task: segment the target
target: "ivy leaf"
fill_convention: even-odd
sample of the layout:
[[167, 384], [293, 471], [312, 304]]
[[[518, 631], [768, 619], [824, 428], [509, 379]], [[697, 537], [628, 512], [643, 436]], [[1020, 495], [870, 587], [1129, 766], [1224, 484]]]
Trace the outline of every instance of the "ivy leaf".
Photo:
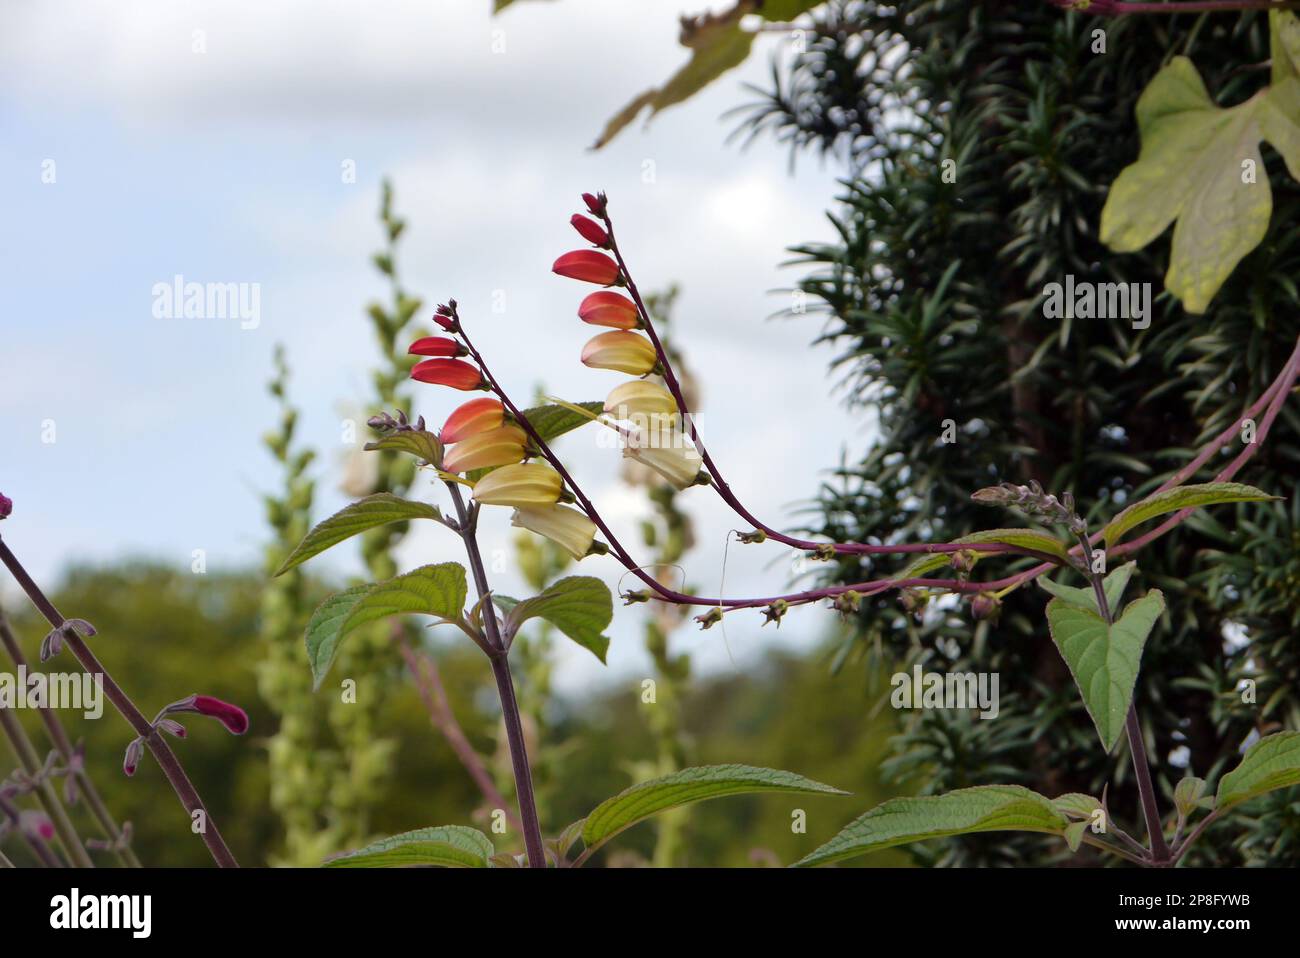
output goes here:
[[1054, 599], [1046, 606], [1051, 637], [1068, 665], [1105, 748], [1110, 752], [1122, 732], [1129, 709], [1146, 639], [1165, 606], [1162, 592], [1153, 590], [1128, 605], [1119, 619], [1109, 626], [1096, 611], [1071, 604], [1061, 599]]
[[[1123, 170], [1112, 185], [1101, 218], [1101, 240], [1117, 252], [1131, 252], [1146, 246], [1176, 220], [1165, 285], [1191, 313], [1202, 313], [1238, 262], [1260, 243], [1266, 232], [1272, 209], [1271, 190], [1258, 147], [1266, 139], [1281, 153], [1292, 176], [1300, 178], [1300, 127], [1295, 123], [1300, 96], [1300, 81], [1293, 75], [1265, 88], [1240, 105], [1225, 109], [1215, 106], [1190, 59], [1179, 56], [1160, 71], [1139, 98], [1136, 112], [1142, 143], [1138, 160]], [[1291, 63], [1279, 65], [1279, 23], [1292, 30], [1294, 17], [1274, 19], [1274, 79], [1295, 68]], [[1247, 163], [1254, 171], [1254, 177], [1244, 176]]]
[[[606, 585], [599, 579], [587, 575], [562, 578], [537, 595], [509, 606], [506, 624], [507, 636], [512, 639], [524, 622], [531, 618], [538, 617], [545, 619], [574, 641], [593, 653], [604, 664], [610, 639], [601, 633], [611, 622], [613, 615], [612, 597]], [[502, 599], [509, 603], [508, 597], [499, 597], [498, 605]]]
[[795, 867], [817, 866], [896, 846], [934, 838], [991, 831], [1025, 831], [1064, 835], [1070, 823], [1065, 814], [1048, 799], [1023, 787], [1011, 785], [988, 785], [957, 790], [943, 795], [892, 799], [869, 811], [848, 825], [829, 841], [796, 863]]
[[313, 614], [306, 629], [306, 646], [314, 680], [314, 688], [318, 688], [331, 667], [342, 642], [349, 634], [367, 623], [395, 614], [425, 614], [453, 622], [461, 616], [467, 591], [465, 567], [453, 562], [422, 567], [382, 583], [357, 587], [330, 597]]
[[422, 828], [379, 840], [357, 851], [326, 860], [324, 868], [376, 868], [414, 866], [466, 867], [482, 868], [488, 866], [488, 861], [495, 853], [494, 845], [488, 837], [476, 829], [455, 825]]
[[406, 500], [388, 493], [379, 493], [353, 503], [316, 525], [290, 554], [274, 574], [278, 576], [335, 545], [367, 530], [390, 523], [415, 519], [441, 520], [441, 513], [436, 507], [422, 502]]
[[[1081, 588], [1062, 585], [1041, 576], [1037, 582], [1043, 589], [1067, 604], [1100, 613], [1094, 590], [1091, 586]], [[1108, 608], [1114, 610], [1119, 609], [1123, 594], [1132, 575], [1137, 568], [1136, 563], [1129, 562], [1116, 568], [1106, 575], [1103, 582]]]
[[1217, 504], [1258, 501], [1270, 501], [1278, 499], [1254, 487], [1238, 483], [1219, 482], [1176, 487], [1150, 496], [1129, 506], [1113, 518], [1102, 531], [1106, 547], [1111, 548], [1127, 531], [1140, 524], [1156, 517], [1185, 509]]
[[687, 768], [667, 776], [634, 785], [597, 806], [585, 819], [581, 833], [586, 849], [592, 850], [624, 830], [660, 812], [702, 800], [730, 795], [763, 792], [845, 795], [849, 793], [790, 772], [735, 764]]
[[1300, 731], [1283, 731], [1261, 738], [1246, 753], [1237, 768], [1222, 777], [1218, 785], [1215, 806], [1221, 812], [1228, 807], [1273, 790], [1300, 784]]
[[422, 463], [428, 463], [437, 468], [441, 468], [443, 456], [443, 445], [436, 435], [424, 430], [404, 429], [365, 444], [363, 448], [367, 451], [382, 451], [387, 450], [404, 452], [417, 458]]

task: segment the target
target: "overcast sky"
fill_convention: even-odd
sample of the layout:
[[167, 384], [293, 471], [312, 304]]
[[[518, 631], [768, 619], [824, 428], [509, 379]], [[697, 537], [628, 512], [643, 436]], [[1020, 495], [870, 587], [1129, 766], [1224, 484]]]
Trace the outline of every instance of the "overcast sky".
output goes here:
[[[744, 153], [725, 143], [724, 111], [748, 99], [741, 82], [763, 82], [779, 37], [763, 38], [749, 62], [694, 99], [626, 132], [600, 154], [586, 149], [608, 117], [639, 91], [664, 81], [683, 60], [675, 16], [706, 4], [657, 0], [522, 2], [492, 18], [491, 1], [46, 3], [8, 6], [0, 42], [0, 163], [4, 216], [0, 279], [5, 302], [0, 355], [0, 489], [17, 503], [4, 535], [47, 582], [76, 557], [107, 561], [144, 555], [188, 566], [193, 549], [205, 549], [209, 570], [259, 563], [266, 532], [258, 496], [279, 480], [259, 438], [276, 420], [265, 386], [275, 342], [288, 348], [303, 441], [320, 449], [318, 518], [343, 506], [341, 422], [368, 398], [368, 372], [377, 355], [363, 305], [386, 290], [367, 260], [382, 241], [375, 216], [381, 177], [391, 176], [408, 230], [398, 261], [407, 287], [431, 304], [454, 296], [499, 378], [522, 400], [540, 383], [572, 400], [600, 399], [622, 376], [581, 367], [577, 355], [591, 332], [574, 314], [585, 287], [549, 273], [555, 256], [582, 244], [567, 224], [583, 190], [607, 189], [630, 266], [643, 289], [682, 285], [674, 333], [703, 384], [702, 431], [736, 491], [769, 524], [788, 526], [845, 447], [855, 457], [869, 440], [865, 417], [843, 410], [827, 373], [830, 349], [809, 347], [820, 322], [766, 319], [785, 304], [800, 269], [782, 268], [787, 244], [832, 236], [825, 218], [838, 170], [804, 157], [792, 176], [785, 151], [764, 140]], [[825, 610], [801, 609], [759, 637], [757, 616], [728, 618], [728, 633], [685, 631], [674, 640], [711, 669], [743, 663], [763, 641], [810, 646], [830, 624]], [[153, 288], [180, 275], [190, 282], [259, 284], [261, 313], [255, 329], [235, 318], [157, 318]], [[618, 480], [618, 457], [587, 430], [564, 441], [580, 481], [630, 544], [645, 504]], [[705, 488], [686, 494], [700, 541], [685, 570], [700, 591], [718, 591], [726, 533], [738, 523]], [[778, 547], [732, 547], [726, 573], [727, 594], [770, 594], [790, 585], [790, 556]], [[616, 613], [611, 674], [644, 669], [636, 610]], [[406, 566], [456, 558], [445, 531], [431, 526], [402, 547]], [[560, 683], [573, 690], [602, 670], [585, 651], [566, 650]], [[422, 386], [415, 411], [438, 424], [463, 395]], [[508, 546], [508, 510], [494, 510], [484, 525], [487, 550]], [[587, 559], [581, 569], [616, 585], [619, 568], [608, 559]], [[340, 574], [359, 571], [355, 548], [339, 547], [328, 560]], [[519, 583], [507, 569], [498, 588], [518, 594]], [[346, 162], [355, 162], [356, 183], [343, 182]]]

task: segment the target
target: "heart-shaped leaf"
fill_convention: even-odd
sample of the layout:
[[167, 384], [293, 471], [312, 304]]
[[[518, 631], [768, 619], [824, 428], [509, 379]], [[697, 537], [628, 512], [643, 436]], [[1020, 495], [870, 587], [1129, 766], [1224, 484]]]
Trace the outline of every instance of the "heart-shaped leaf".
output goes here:
[[[1041, 576], [1037, 581], [1042, 588], [1068, 604], [1100, 613], [1094, 589], [1090, 586], [1081, 588], [1065, 586]], [[1103, 582], [1108, 608], [1113, 611], [1119, 608], [1126, 587], [1133, 573], [1137, 568], [1136, 563], [1127, 563], [1112, 570], [1105, 578]]]
[[1153, 590], [1129, 605], [1121, 617], [1109, 626], [1097, 612], [1055, 598], [1047, 605], [1047, 615], [1052, 638], [1068, 665], [1105, 748], [1111, 751], [1122, 732], [1129, 709], [1146, 640], [1165, 605], [1162, 592]]
[[1264, 737], [1251, 746], [1236, 769], [1222, 777], [1218, 785], [1215, 806], [1221, 812], [1228, 807], [1273, 790], [1300, 784], [1300, 731], [1283, 731]]
[[[550, 622], [571, 639], [590, 651], [604, 664], [609, 640], [602, 632], [613, 619], [612, 598], [607, 586], [599, 579], [587, 575], [562, 578], [537, 595], [510, 605], [506, 623], [507, 636], [513, 637], [524, 622], [531, 618], [540, 617]], [[506, 597], [499, 597], [498, 604], [505, 605]]]

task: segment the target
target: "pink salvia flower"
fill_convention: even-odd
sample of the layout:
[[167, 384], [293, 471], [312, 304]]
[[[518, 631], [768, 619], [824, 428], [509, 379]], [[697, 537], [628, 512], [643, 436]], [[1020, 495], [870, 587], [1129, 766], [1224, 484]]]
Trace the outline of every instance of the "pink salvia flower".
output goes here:
[[249, 720], [245, 711], [237, 706], [210, 696], [197, 695], [193, 697], [192, 710], [204, 715], [215, 718], [222, 722], [232, 734], [241, 735], [249, 729]]

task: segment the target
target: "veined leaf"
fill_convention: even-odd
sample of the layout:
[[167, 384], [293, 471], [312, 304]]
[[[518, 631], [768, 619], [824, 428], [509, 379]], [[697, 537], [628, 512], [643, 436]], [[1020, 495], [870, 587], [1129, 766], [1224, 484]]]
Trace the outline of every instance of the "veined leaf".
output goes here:
[[1122, 732], [1129, 709], [1146, 639], [1164, 608], [1164, 600], [1161, 591], [1153, 590], [1128, 605], [1121, 617], [1109, 626], [1097, 612], [1055, 598], [1047, 604], [1047, 615], [1052, 638], [1068, 665], [1105, 748], [1111, 751]]
[[[1041, 576], [1037, 581], [1042, 588], [1068, 604], [1100, 613], [1094, 590], [1091, 586], [1081, 588], [1065, 586]], [[1124, 591], [1133, 573], [1137, 568], [1136, 563], [1129, 562], [1116, 568], [1106, 575], [1103, 582], [1108, 608], [1113, 612], [1119, 609]]]
[[1273, 790], [1300, 784], [1300, 731], [1283, 731], [1264, 737], [1251, 746], [1236, 768], [1222, 777], [1218, 785], [1215, 805], [1220, 812], [1228, 807]]
[[463, 826], [439, 826], [418, 829], [379, 840], [359, 850], [326, 861], [323, 867], [338, 868], [374, 868], [416, 866], [463, 867], [486, 868], [489, 860], [496, 852], [492, 841], [479, 830]]
[[[950, 545], [995, 543], [1008, 545], [1053, 557], [1066, 564], [1070, 563], [1068, 550], [1061, 541], [1046, 533], [1030, 529], [995, 529], [981, 531], [953, 540]], [[897, 579], [908, 579], [922, 577], [926, 573], [951, 564], [952, 553], [935, 553], [926, 555], [914, 561], [892, 578]], [[989, 554], [976, 552], [976, 561]]]
[[[1268, 140], [1283, 157], [1293, 178], [1300, 176], [1300, 126], [1296, 126], [1300, 81], [1293, 75], [1282, 32], [1294, 30], [1295, 18], [1289, 13], [1272, 16], [1273, 84], [1234, 108], [1216, 107], [1190, 59], [1177, 56], [1156, 75], [1139, 99], [1136, 112], [1142, 143], [1138, 161], [1123, 170], [1111, 187], [1101, 218], [1101, 240], [1117, 252], [1131, 252], [1146, 246], [1176, 220], [1165, 287], [1192, 313], [1201, 313], [1240, 260], [1258, 245], [1266, 233], [1272, 209], [1271, 190], [1259, 150], [1260, 140]], [[1255, 175], [1242, 175], [1246, 163]]]
[[445, 620], [457, 620], [462, 613], [467, 590], [465, 570], [460, 564], [452, 562], [421, 567], [382, 583], [354, 588], [328, 598], [314, 613], [307, 627], [306, 644], [314, 679], [314, 687], [318, 688], [331, 667], [341, 643], [351, 632], [365, 624], [393, 614], [426, 614]]
[[1237, 483], [1219, 482], [1176, 487], [1147, 497], [1129, 506], [1113, 518], [1103, 530], [1103, 537], [1107, 548], [1111, 548], [1128, 531], [1136, 526], [1159, 516], [1189, 508], [1228, 503], [1275, 500], [1280, 497], [1271, 496], [1254, 487]]
[[1203, 779], [1193, 776], [1186, 776], [1178, 782], [1175, 788], [1174, 799], [1178, 814], [1185, 819], [1199, 806], [1204, 806], [1208, 807], [1214, 805], [1214, 798], [1205, 796], [1207, 784]]
[[337, 544], [355, 535], [388, 523], [418, 519], [440, 519], [441, 513], [436, 507], [422, 502], [406, 500], [388, 493], [379, 493], [354, 502], [314, 527], [284, 561], [274, 575], [279, 575]]
[[1100, 802], [1097, 798], [1081, 793], [1067, 793], [1051, 800], [1053, 805], [1069, 817], [1085, 819], [1091, 819], [1095, 812], [1102, 807]]
[[848, 825], [829, 841], [796, 863], [795, 867], [808, 867], [825, 864], [896, 846], [934, 838], [991, 831], [1027, 831], [1063, 835], [1070, 823], [1066, 815], [1045, 797], [1017, 785], [988, 785], [957, 790], [943, 795], [892, 799], [869, 811]]
[[613, 619], [612, 597], [607, 587], [600, 579], [588, 576], [573, 576], [558, 580], [538, 595], [518, 602], [509, 608], [506, 624], [507, 635], [513, 637], [524, 622], [531, 618], [540, 617], [550, 622], [571, 639], [590, 651], [604, 664], [609, 640], [602, 632]]
[[581, 836], [587, 849], [593, 849], [622, 831], [660, 812], [698, 801], [729, 795], [762, 792], [845, 795], [849, 793], [790, 772], [735, 764], [688, 768], [664, 777], [637, 784], [600, 804], [585, 819]]
[[[587, 424], [591, 420], [564, 406], [556, 404], [545, 404], [520, 411], [522, 416], [527, 419], [544, 441], [549, 442], [564, 434]], [[571, 404], [598, 415], [603, 411], [603, 403], [597, 400]]]
[[423, 463], [431, 464], [436, 468], [441, 468], [443, 456], [443, 445], [436, 435], [424, 430], [404, 429], [392, 433], [377, 440], [367, 443], [363, 448], [368, 451], [383, 451], [387, 450], [404, 452], [415, 457]]

